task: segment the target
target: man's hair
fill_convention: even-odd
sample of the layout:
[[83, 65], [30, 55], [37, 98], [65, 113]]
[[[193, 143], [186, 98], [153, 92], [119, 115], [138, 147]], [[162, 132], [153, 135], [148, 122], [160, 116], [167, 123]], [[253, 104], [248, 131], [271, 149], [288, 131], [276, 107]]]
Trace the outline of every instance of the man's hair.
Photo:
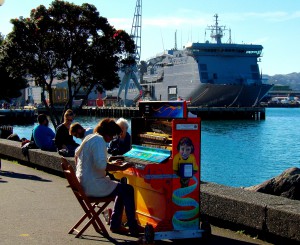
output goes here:
[[76, 133], [78, 129], [83, 129], [83, 128], [80, 123], [76, 122], [76, 123], [71, 124], [69, 131], [69, 134], [72, 135], [72, 133]]
[[120, 135], [122, 131], [122, 130], [118, 124], [117, 125], [113, 118], [106, 118], [102, 120], [97, 124], [97, 125], [94, 130], [94, 133], [97, 133], [103, 136], [108, 135], [106, 136], [111, 136]]
[[74, 114], [72, 110], [70, 109], [68, 109], [64, 114], [64, 118], [66, 118], [68, 116], [74, 116]]
[[48, 117], [44, 114], [39, 114], [37, 119], [39, 124], [42, 124], [47, 118]]

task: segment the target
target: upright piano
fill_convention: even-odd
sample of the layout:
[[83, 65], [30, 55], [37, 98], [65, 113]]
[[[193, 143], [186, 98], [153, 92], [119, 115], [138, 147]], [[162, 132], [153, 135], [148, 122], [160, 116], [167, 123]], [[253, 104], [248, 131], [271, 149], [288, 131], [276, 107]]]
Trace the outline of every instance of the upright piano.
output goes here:
[[133, 163], [135, 167], [114, 174], [117, 179], [126, 178], [128, 184], [134, 186], [136, 209], [136, 216], [140, 225], [145, 226], [148, 230], [153, 231], [153, 240], [184, 238], [190, 238], [201, 237], [199, 205], [200, 203], [200, 149], [201, 129], [200, 118], [188, 118], [186, 101], [150, 101], [148, 102], [139, 102], [139, 112], [140, 116], [131, 119], [132, 150], [123, 155], [126, 161]]

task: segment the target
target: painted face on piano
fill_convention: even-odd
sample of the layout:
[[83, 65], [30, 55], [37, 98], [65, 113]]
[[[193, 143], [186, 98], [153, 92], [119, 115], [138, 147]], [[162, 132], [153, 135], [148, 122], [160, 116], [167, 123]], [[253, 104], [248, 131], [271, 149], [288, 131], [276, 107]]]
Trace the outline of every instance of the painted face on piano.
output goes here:
[[182, 145], [180, 145], [179, 150], [179, 152], [181, 156], [184, 160], [186, 160], [192, 152], [193, 148], [194, 147], [184, 144]]

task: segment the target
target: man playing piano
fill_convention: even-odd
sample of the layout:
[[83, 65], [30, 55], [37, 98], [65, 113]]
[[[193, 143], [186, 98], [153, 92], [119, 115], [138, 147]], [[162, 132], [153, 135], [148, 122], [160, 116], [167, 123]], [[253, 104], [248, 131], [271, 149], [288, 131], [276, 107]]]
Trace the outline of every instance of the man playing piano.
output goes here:
[[75, 154], [76, 166], [76, 175], [84, 190], [87, 196], [101, 197], [108, 196], [114, 196], [116, 197], [110, 223], [110, 230], [114, 233], [128, 233], [128, 230], [122, 226], [122, 217], [124, 206], [127, 218], [127, 223], [129, 227], [129, 231], [132, 236], [138, 235], [139, 229], [135, 215], [134, 191], [132, 186], [127, 184], [111, 180], [110, 178], [106, 176], [106, 171], [123, 171], [133, 166], [132, 164], [118, 160], [111, 163], [107, 163], [107, 151], [106, 144], [111, 141], [114, 137], [119, 136], [121, 132], [121, 128], [116, 124], [114, 120], [110, 118], [106, 118], [99, 122], [94, 130], [94, 134], [87, 135], [81, 144], [76, 150]]

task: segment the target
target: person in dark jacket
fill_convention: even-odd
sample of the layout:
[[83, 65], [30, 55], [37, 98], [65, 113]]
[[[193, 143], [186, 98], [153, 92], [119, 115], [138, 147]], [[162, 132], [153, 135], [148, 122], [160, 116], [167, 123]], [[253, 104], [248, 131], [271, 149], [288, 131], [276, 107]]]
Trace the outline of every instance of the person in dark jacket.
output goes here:
[[114, 156], [118, 155], [122, 155], [129, 151], [131, 148], [131, 137], [129, 133], [128, 132], [129, 125], [127, 120], [123, 118], [119, 118], [116, 123], [119, 125], [122, 130], [122, 132], [119, 136], [115, 138], [110, 142], [107, 151], [108, 149], [108, 153]]
[[74, 140], [72, 135], [69, 134], [69, 130], [70, 126], [74, 119], [74, 114], [72, 110], [69, 109], [65, 112], [64, 117], [64, 122], [57, 127], [56, 131], [55, 140], [55, 144], [59, 152], [60, 153], [64, 153], [60, 155], [64, 155], [69, 156], [74, 156], [75, 149], [79, 146]]

